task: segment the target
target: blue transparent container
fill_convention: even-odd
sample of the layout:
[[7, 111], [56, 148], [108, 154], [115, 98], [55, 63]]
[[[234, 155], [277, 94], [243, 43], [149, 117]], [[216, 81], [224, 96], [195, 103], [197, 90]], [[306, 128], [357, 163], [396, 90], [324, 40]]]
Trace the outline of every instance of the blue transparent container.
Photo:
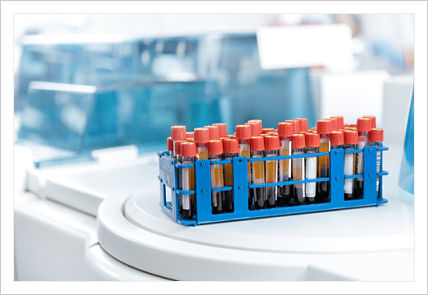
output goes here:
[[[82, 156], [88, 158], [92, 150], [107, 147], [133, 144], [138, 146], [142, 151], [149, 151], [164, 144], [165, 140], [170, 134], [170, 126], [176, 124], [185, 124], [191, 128], [222, 121], [218, 92], [213, 82], [199, 81], [186, 82], [141, 81], [130, 83], [122, 83], [101, 87], [83, 85], [46, 82], [31, 82], [27, 103], [19, 116], [20, 120], [20, 129], [18, 135], [18, 142], [27, 144], [31, 143], [56, 148], [62, 151], [69, 151], [67, 158]], [[53, 153], [50, 161], [54, 161], [59, 153]]]
[[409, 110], [409, 114], [407, 122], [406, 132], [404, 144], [404, 148], [401, 166], [400, 172], [399, 183], [401, 187], [409, 193], [414, 194], [414, 94], [413, 92]]

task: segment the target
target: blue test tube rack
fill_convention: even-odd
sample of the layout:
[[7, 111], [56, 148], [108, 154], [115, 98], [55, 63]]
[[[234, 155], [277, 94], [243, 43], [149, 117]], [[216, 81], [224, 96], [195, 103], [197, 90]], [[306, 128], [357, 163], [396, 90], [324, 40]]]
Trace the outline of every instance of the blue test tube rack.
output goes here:
[[[159, 160], [160, 204], [164, 212], [177, 222], [183, 225], [197, 225], [228, 221], [268, 217], [333, 210], [372, 206], [377, 206], [388, 202], [382, 196], [382, 178], [389, 173], [383, 170], [383, 152], [389, 148], [382, 146], [366, 146], [363, 150], [359, 149], [350, 150], [338, 149], [333, 149], [329, 152], [285, 156], [254, 158], [236, 157], [231, 160], [212, 161], [208, 160], [198, 160], [191, 164], [179, 164], [170, 152], [158, 152]], [[247, 173], [247, 166], [248, 162], [325, 156], [329, 154], [330, 166], [330, 177], [271, 183], [255, 184], [248, 183]], [[252, 210], [248, 209], [248, 192], [250, 188], [289, 185], [311, 182], [321, 182], [330, 181], [330, 200], [326, 202]], [[228, 186], [217, 188], [211, 188], [210, 165], [217, 164], [228, 164], [233, 162], [233, 186]], [[234, 211], [226, 213], [212, 214], [211, 191], [225, 191], [233, 189]], [[344, 154], [363, 152], [363, 174], [344, 175]], [[344, 182], [345, 178], [364, 178], [363, 195], [357, 199], [344, 200]], [[192, 219], [182, 219], [179, 214], [179, 195], [194, 194], [196, 198], [196, 213]], [[187, 191], [178, 189], [177, 181], [178, 169], [195, 167], [195, 190]], [[381, 151], [380, 172], [376, 172], [376, 165], [377, 151]], [[167, 200], [167, 190], [171, 191], [171, 201]], [[379, 177], [379, 191], [377, 191], [376, 184], [377, 177]]]

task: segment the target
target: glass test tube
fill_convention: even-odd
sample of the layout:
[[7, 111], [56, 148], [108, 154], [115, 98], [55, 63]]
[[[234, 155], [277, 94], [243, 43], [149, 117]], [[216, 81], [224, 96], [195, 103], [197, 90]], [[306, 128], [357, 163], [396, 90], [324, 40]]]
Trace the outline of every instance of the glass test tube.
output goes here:
[[[353, 196], [354, 198], [358, 198], [364, 195], [364, 188], [363, 179], [362, 177], [355, 179], [355, 186]], [[361, 152], [356, 155], [356, 165], [355, 163], [356, 169], [356, 174], [363, 174], [364, 172], [363, 161], [364, 163], [364, 154], [365, 153]], [[365, 139], [363, 136], [359, 136], [358, 139], [357, 149], [359, 149], [363, 150], [366, 145], [365, 143]]]
[[194, 131], [194, 140], [196, 144], [197, 148], [198, 156], [197, 154], [198, 160], [200, 160], [208, 159], [208, 150], [209, 132], [208, 128], [195, 128]]
[[[249, 210], [257, 209], [261, 209], [265, 208], [265, 187], [260, 187], [258, 188], [253, 188], [249, 190]], [[265, 169], [263, 161], [257, 161], [255, 162], [251, 162], [251, 182], [254, 184], [260, 184], [264, 183], [265, 179]], [[251, 150], [251, 158], [259, 158], [263, 157], [264, 151], [264, 140], [262, 136], [258, 136], [250, 138]]]
[[[211, 187], [214, 188], [224, 187], [224, 177], [223, 164], [213, 164], [215, 165], [210, 165]], [[208, 145], [209, 149], [209, 157], [210, 161], [218, 161], [222, 159], [223, 150], [222, 141], [220, 140], [210, 140]], [[212, 199], [212, 213], [216, 214], [224, 212], [224, 202], [225, 200], [224, 191], [212, 191], [211, 195]]]
[[[379, 148], [383, 146], [383, 129], [379, 128], [372, 128], [369, 132], [368, 137], [368, 141], [369, 139], [368, 145], [372, 146], [376, 146]], [[382, 161], [381, 155], [382, 151], [378, 150], [377, 153], [376, 171], [378, 173], [382, 171], [382, 164], [381, 159]], [[381, 194], [380, 193], [382, 188], [380, 187], [379, 176], [377, 176], [376, 185], [378, 198], [379, 198]]]
[[[225, 186], [232, 186], [232, 190], [225, 191], [225, 206], [226, 212], [234, 212], [234, 207], [233, 176], [233, 164], [224, 164], [224, 178]], [[238, 140], [229, 138], [223, 140], [223, 144], [224, 158], [226, 160], [233, 160], [233, 158], [238, 156], [239, 148]]]
[[[280, 146], [279, 136], [264, 136], [265, 146], [265, 157], [274, 157], [278, 156], [279, 152]], [[276, 183], [278, 179], [278, 160], [266, 160], [265, 165], [265, 174], [266, 178], [265, 179], [266, 183]], [[277, 200], [277, 186], [272, 187], [266, 187], [265, 192], [265, 206], [268, 208], [274, 208]]]
[[186, 138], [186, 127], [183, 125], [177, 125], [175, 126], [171, 126], [171, 137], [173, 140], [173, 145], [174, 149], [173, 152], [174, 158], [177, 154], [177, 153], [175, 149], [175, 141], [180, 140], [185, 140]]
[[[251, 136], [251, 126], [247, 125], [237, 125], [236, 128], [236, 138], [238, 139], [239, 147], [239, 153], [238, 151], [239, 156], [244, 157], [250, 158], [250, 147], [249, 140]], [[251, 174], [250, 163], [248, 163], [247, 171], [248, 177], [248, 182], [252, 181], [251, 180]]]
[[[305, 158], [292, 158], [292, 176], [293, 180], [305, 180]], [[304, 154], [305, 150], [305, 135], [301, 134], [294, 134], [292, 137], [292, 154], [297, 155]], [[303, 183], [294, 184], [294, 199], [296, 204], [304, 204], [305, 198], [305, 186]]]
[[[332, 125], [331, 121], [327, 120], [319, 120], [317, 124], [317, 131], [320, 135], [320, 143], [319, 152], [330, 152], [330, 137], [329, 135], [332, 129]], [[328, 181], [324, 182], [317, 182], [317, 194], [318, 202], [325, 202], [329, 201], [330, 197], [330, 186]], [[319, 177], [330, 177], [329, 155], [324, 156], [320, 156], [318, 162], [318, 173]]]
[[[316, 153], [319, 151], [320, 142], [320, 138], [319, 134], [311, 133], [307, 133], [305, 136], [306, 147], [305, 150], [307, 154]], [[317, 157], [307, 157], [305, 160], [305, 169], [306, 179], [317, 179]], [[305, 203], [314, 203], [316, 195], [316, 182], [309, 182], [305, 184]]]
[[[291, 155], [291, 142], [290, 137], [294, 132], [294, 127], [293, 123], [287, 122], [280, 122], [278, 125], [278, 131], [280, 138], [281, 146], [279, 152], [280, 156], [287, 156]], [[290, 202], [292, 195], [292, 185], [283, 185], [279, 187], [277, 202], [277, 206], [286, 206]], [[291, 177], [291, 159], [284, 159], [279, 161], [279, 181], [283, 182], [290, 181]]]
[[[346, 150], [352, 150], [357, 148], [358, 140], [358, 134], [356, 130], [352, 130], [348, 129], [349, 130], [344, 130], [344, 144], [343, 148]], [[344, 154], [344, 175], [350, 176], [356, 173], [356, 153]], [[354, 184], [355, 180], [351, 178], [344, 180], [344, 199], [349, 200], [353, 199], [354, 188]]]
[[[179, 213], [182, 218], [187, 219], [191, 219], [195, 212], [193, 211], [196, 205], [192, 204], [196, 202], [194, 194], [181, 194], [179, 200]], [[178, 170], [181, 175], [181, 189], [186, 191], [195, 189], [195, 178], [194, 167], [190, 167], [188, 168], [179, 168]], [[181, 157], [181, 164], [188, 164], [193, 163], [196, 159], [196, 147], [195, 143], [191, 142], [183, 142], [180, 147]]]

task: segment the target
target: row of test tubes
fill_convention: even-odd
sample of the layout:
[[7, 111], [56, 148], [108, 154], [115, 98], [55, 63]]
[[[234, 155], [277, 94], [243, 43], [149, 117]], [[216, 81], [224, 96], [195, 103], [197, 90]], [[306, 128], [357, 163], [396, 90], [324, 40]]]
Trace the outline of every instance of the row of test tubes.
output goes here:
[[[346, 150], [361, 149], [368, 145], [381, 145], [383, 140], [383, 130], [376, 127], [376, 117], [367, 115], [358, 119], [356, 125], [344, 125], [343, 117], [336, 116], [317, 121], [317, 126], [308, 130], [306, 118], [298, 118], [278, 123], [278, 129], [270, 128], [263, 128], [261, 120], [250, 120], [244, 124], [236, 126], [235, 133], [228, 135], [226, 123], [218, 123], [200, 128], [195, 128], [193, 132], [186, 132], [185, 126], [171, 126], [171, 135], [168, 139], [168, 149], [179, 163], [186, 164], [205, 159], [213, 161], [230, 160], [238, 156], [253, 158], [284, 156], [328, 152], [332, 149], [341, 148]], [[300, 183], [291, 185], [283, 185], [263, 187], [258, 185], [295, 180], [309, 180], [321, 177], [329, 178], [330, 174], [329, 155], [276, 160], [248, 161], [248, 183], [256, 185], [249, 189], [248, 198], [248, 209], [252, 210], [326, 202], [330, 202], [330, 189], [328, 181]], [[210, 164], [211, 187], [216, 188], [233, 185], [233, 165], [229, 164]], [[233, 189], [224, 191], [213, 191], [211, 197], [212, 214], [234, 212], [234, 204]], [[344, 159], [344, 175], [363, 174], [363, 153], [348, 153]], [[344, 179], [344, 200], [360, 199], [363, 194], [363, 178], [351, 179]], [[196, 200], [194, 194], [183, 194], [178, 197], [180, 218], [192, 218], [196, 212]], [[195, 190], [195, 167], [178, 168], [178, 188], [182, 190]], [[378, 153], [378, 171], [380, 171], [380, 151]]]

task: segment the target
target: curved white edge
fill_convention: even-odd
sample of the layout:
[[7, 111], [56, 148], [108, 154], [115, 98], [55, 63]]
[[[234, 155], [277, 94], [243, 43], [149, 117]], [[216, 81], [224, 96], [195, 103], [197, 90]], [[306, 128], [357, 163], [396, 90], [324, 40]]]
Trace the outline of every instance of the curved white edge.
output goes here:
[[[176, 280], [311, 280], [315, 279], [326, 280], [337, 280], [341, 279], [356, 280], [410, 280], [412, 276], [412, 249], [392, 251], [362, 253], [312, 254], [281, 253], [232, 249], [199, 244], [159, 235], [134, 225], [123, 216], [123, 200], [110, 200], [102, 203], [98, 212], [98, 234], [99, 242], [103, 249], [119, 260], [129, 265], [149, 273]], [[385, 261], [389, 261], [388, 272], [385, 271]]]
[[96, 243], [88, 248], [85, 255], [85, 259], [87, 263], [87, 266], [91, 269], [91, 273], [95, 274], [97, 279], [101, 280], [136, 281], [163, 281], [167, 280], [158, 276], [147, 273], [124, 264], [113, 257], [103, 250], [98, 243]]
[[414, 248], [414, 238], [412, 234], [394, 234], [374, 236], [342, 237], [335, 238], [331, 237], [322, 238], [318, 237], [314, 238], [298, 236], [299, 237], [268, 236], [269, 243], [266, 243], [266, 237], [261, 234], [257, 235], [254, 234], [250, 235], [243, 233], [236, 233], [216, 231], [214, 236], [210, 230], [199, 230], [195, 233], [174, 222], [168, 222], [159, 218], [155, 218], [142, 208], [145, 204], [138, 201], [148, 197], [148, 196], [137, 191], [125, 202], [124, 213], [125, 218], [139, 227], [153, 232], [160, 228], [159, 235], [167, 235], [174, 239], [220, 247], [225, 247], [233, 249], [256, 251], [265, 251], [295, 253], [323, 253], [328, 254], [342, 252], [350, 253], [351, 252], [385, 251]]

